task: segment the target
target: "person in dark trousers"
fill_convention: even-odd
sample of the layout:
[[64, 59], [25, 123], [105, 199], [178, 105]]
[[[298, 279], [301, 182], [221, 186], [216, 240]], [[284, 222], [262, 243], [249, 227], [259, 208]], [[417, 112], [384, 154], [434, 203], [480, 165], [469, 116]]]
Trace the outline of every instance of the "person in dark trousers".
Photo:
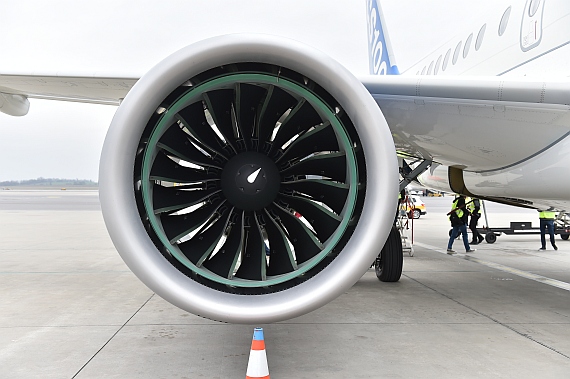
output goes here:
[[545, 236], [546, 232], [546, 229], [548, 229], [551, 244], [554, 250], [558, 250], [558, 249], [555, 243], [554, 228], [554, 221], [556, 217], [556, 213], [552, 211], [539, 211], [540, 228], [541, 238], [541, 248], [538, 250], [546, 250], [546, 240]]
[[470, 214], [469, 228], [472, 233], [472, 239], [471, 244], [477, 244], [481, 243], [485, 238], [478, 232], [477, 227], [478, 221], [481, 216], [480, 203], [480, 199], [473, 199], [472, 201], [467, 203], [467, 207]]
[[451, 224], [453, 228], [448, 244], [447, 251], [448, 254], [454, 254], [455, 252], [452, 248], [453, 243], [456, 237], [461, 233], [463, 240], [464, 245], [467, 253], [476, 251], [470, 247], [467, 234], [467, 221], [468, 213], [465, 207], [465, 198], [462, 194], [453, 201], [452, 210], [448, 213]]

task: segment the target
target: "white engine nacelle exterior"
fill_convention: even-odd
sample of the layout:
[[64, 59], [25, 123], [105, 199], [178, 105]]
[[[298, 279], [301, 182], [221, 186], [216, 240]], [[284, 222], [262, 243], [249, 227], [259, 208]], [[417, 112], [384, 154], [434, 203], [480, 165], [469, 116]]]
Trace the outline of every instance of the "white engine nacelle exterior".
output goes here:
[[30, 105], [29, 101], [26, 96], [21, 95], [9, 94], [0, 92], [0, 112], [13, 116], [24, 116], [28, 113]]
[[[100, 200], [106, 226], [117, 249], [129, 268], [152, 290], [171, 303], [189, 312], [215, 320], [238, 323], [274, 322], [299, 316], [328, 303], [352, 286], [367, 270], [380, 251], [392, 226], [397, 196], [398, 178], [396, 155], [391, 135], [382, 113], [364, 86], [346, 69], [323, 53], [294, 41], [262, 35], [242, 35], [214, 37], [182, 49], [165, 59], [139, 80], [121, 104], [109, 129], [103, 149], [100, 165]], [[142, 224], [133, 195], [133, 166], [138, 142], [150, 116], [172, 90], [190, 78], [209, 69], [236, 62], [258, 62], [282, 66], [302, 74], [320, 85], [334, 97], [351, 119], [361, 140], [366, 161], [367, 175], [366, 195], [363, 210], [355, 230], [340, 254], [318, 274], [297, 286], [278, 292], [260, 295], [237, 295], [211, 289], [189, 278], [170, 264], [160, 253], [149, 237]]]

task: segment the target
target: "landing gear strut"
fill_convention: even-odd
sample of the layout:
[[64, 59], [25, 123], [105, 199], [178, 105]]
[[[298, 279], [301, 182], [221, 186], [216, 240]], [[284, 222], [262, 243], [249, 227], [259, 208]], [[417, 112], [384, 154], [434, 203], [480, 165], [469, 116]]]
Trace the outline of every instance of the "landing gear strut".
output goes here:
[[[403, 254], [402, 237], [399, 231], [404, 229], [400, 225], [399, 229], [395, 222], [388, 237], [380, 253], [374, 263], [376, 275], [381, 282], [397, 282], [401, 277], [403, 265]], [[431, 160], [416, 161], [410, 164], [416, 168], [412, 168], [404, 159], [400, 158], [400, 175], [404, 178], [400, 181], [399, 190], [401, 193], [409, 183], [414, 180], [432, 164]], [[410, 256], [414, 255], [410, 245]], [[399, 206], [397, 211], [400, 212]]]

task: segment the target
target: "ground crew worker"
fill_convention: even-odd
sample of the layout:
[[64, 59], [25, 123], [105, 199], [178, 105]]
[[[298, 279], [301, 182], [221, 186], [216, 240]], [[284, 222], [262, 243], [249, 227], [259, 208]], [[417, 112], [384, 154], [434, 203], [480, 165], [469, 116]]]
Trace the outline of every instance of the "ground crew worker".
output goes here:
[[552, 246], [555, 250], [559, 250], [558, 249], [555, 243], [554, 230], [554, 221], [556, 217], [556, 212], [550, 211], [539, 211], [540, 228], [541, 238], [541, 248], [538, 250], [546, 250], [546, 238], [545, 240], [546, 229], [548, 229], [550, 237], [550, 241]]
[[453, 201], [452, 210], [448, 213], [451, 224], [453, 228], [448, 244], [447, 251], [448, 254], [454, 254], [455, 252], [452, 248], [453, 243], [456, 237], [461, 233], [466, 252], [470, 253], [476, 251], [470, 248], [469, 242], [468, 240], [466, 222], [467, 224], [467, 211], [463, 209], [465, 209], [465, 198], [462, 194]]
[[485, 238], [478, 232], [477, 227], [478, 221], [481, 216], [480, 203], [480, 199], [474, 199], [467, 203], [467, 208], [471, 216], [469, 223], [469, 228], [472, 233], [472, 239], [471, 244], [477, 244], [481, 243]]

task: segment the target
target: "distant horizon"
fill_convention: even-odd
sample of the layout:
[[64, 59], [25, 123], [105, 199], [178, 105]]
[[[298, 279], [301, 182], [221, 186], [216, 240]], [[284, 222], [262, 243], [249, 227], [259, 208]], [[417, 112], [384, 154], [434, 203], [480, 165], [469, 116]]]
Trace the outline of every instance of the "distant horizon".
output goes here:
[[82, 179], [74, 178], [76, 179], [64, 178], [49, 178], [39, 177], [34, 179], [14, 180], [10, 180], [0, 181], [0, 186], [36, 185], [36, 186], [55, 185], [59, 186], [63, 184], [64, 185], [89, 186], [89, 185], [94, 186], [92, 185], [98, 186], [98, 182], [88, 179]]

